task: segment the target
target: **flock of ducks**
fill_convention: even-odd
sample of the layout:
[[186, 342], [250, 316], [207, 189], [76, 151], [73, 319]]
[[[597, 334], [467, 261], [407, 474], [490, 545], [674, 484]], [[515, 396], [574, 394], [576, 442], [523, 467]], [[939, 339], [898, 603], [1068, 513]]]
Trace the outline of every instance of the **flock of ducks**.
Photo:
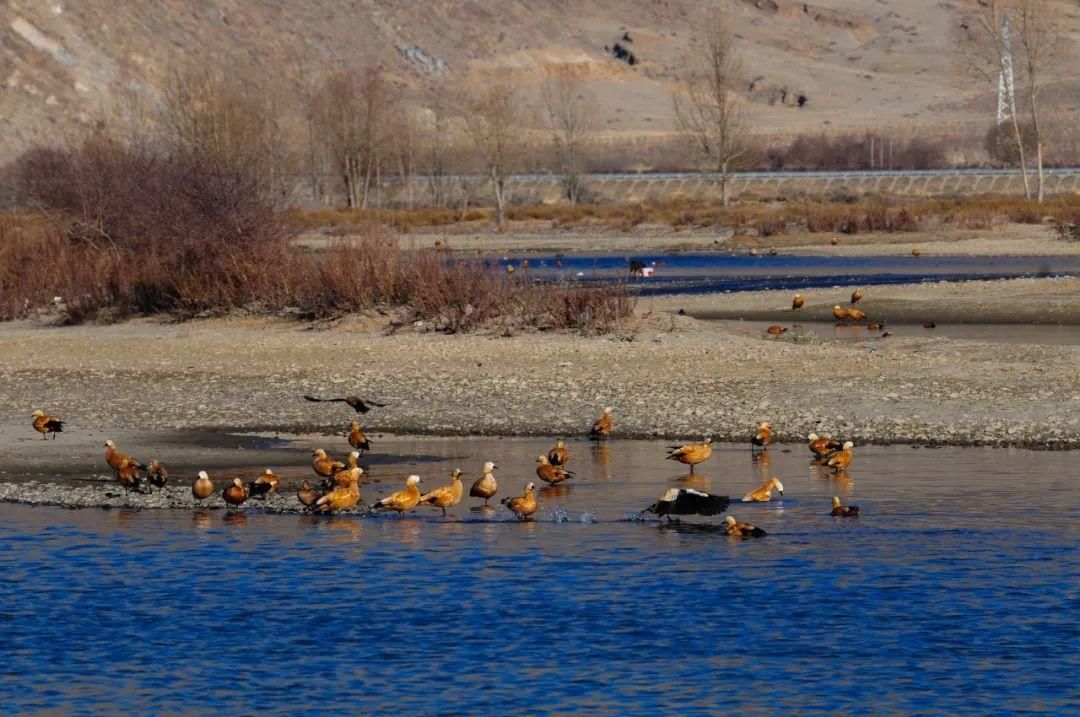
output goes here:
[[[835, 320], [840, 324], [858, 323], [867, 320], [867, 314], [855, 306], [863, 297], [863, 292], [861, 288], [856, 288], [851, 294], [848, 307], [837, 303], [832, 308], [832, 313]], [[801, 310], [805, 305], [805, 297], [797, 292], [792, 299], [792, 311]], [[781, 335], [787, 332], [788, 328], [777, 324], [773, 324], [766, 328], [766, 333], [770, 335]], [[884, 329], [884, 321], [868, 323], [865, 327], [870, 331], [876, 332]], [[878, 338], [887, 338], [893, 334], [889, 331], [883, 331]]]
[[[350, 425], [347, 440], [352, 449], [344, 462], [333, 460], [322, 447], [312, 450], [311, 468], [320, 479], [316, 485], [305, 479], [295, 495], [307, 512], [327, 514], [346, 510], [359, 505], [364, 469], [357, 463], [363, 451], [371, 451], [371, 443], [356, 419]], [[373, 510], [390, 512], [400, 516], [422, 505], [440, 509], [443, 515], [465, 497], [460, 467], [451, 472], [449, 483], [423, 494], [420, 475], [408, 475], [403, 488], [371, 504]], [[119, 450], [114, 440], [106, 440], [104, 460], [115, 471], [117, 483], [130, 492], [166, 487], [169, 475], [166, 466], [155, 458], [147, 464]], [[644, 511], [671, 520], [674, 515], [714, 516], [724, 512], [732, 499], [687, 488], [672, 488]], [[238, 508], [251, 499], [265, 499], [279, 490], [280, 478], [269, 468], [248, 483], [237, 477], [222, 489], [221, 498], [229, 508]], [[844, 471], [853, 461], [853, 443], [811, 433], [807, 443], [815, 461], [837, 473]], [[537, 457], [536, 476], [545, 483], [556, 486], [574, 478], [574, 473], [565, 468], [571, 456], [564, 440], [559, 440], [546, 454]], [[669, 447], [666, 458], [694, 468], [712, 457], [712, 439], [707, 437], [700, 442]], [[505, 497], [500, 503], [521, 520], [529, 519], [540, 508], [535, 482], [529, 481], [520, 496]], [[484, 463], [481, 476], [470, 486], [469, 497], [481, 499], [486, 508], [499, 489], [494, 462]], [[775, 491], [782, 498], [785, 486], [776, 478], [772, 477], [744, 496], [741, 502], [770, 502]], [[33, 413], [33, 429], [47, 438], [63, 431], [64, 421], [39, 410]], [[758, 537], [766, 534], [764, 530], [726, 515], [722, 527], [732, 537]], [[206, 501], [217, 492], [213, 480], [203, 469], [191, 483], [191, 495], [198, 501]], [[777, 439], [770, 423], [762, 422], [751, 436], [751, 452], [766, 451]], [[613, 409], [608, 407], [593, 424], [587, 436], [596, 441], [608, 439], [613, 429]], [[305, 396], [306, 400], [341, 400], [361, 414], [380, 404], [350, 396], [343, 399], [316, 399]], [[844, 506], [834, 497], [831, 515], [845, 517], [858, 516], [858, 506]]]

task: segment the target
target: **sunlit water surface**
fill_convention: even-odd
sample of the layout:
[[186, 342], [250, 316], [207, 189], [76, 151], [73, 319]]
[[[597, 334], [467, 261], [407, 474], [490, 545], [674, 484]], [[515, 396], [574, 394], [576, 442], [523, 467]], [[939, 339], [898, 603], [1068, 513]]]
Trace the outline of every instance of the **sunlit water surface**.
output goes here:
[[[499, 713], [829, 713], [846, 714], [1077, 713], [1079, 657], [1078, 452], [861, 447], [847, 476], [832, 479], [810, 466], [805, 448], [772, 449], [769, 460], [753, 462], [746, 447], [722, 446], [692, 479], [681, 466], [661, 460], [663, 442], [617, 442], [598, 448], [571, 442], [574, 483], [544, 496], [536, 522], [513, 522], [505, 512], [480, 512], [469, 497], [445, 519], [430, 510], [402, 518], [321, 518], [212, 511], [109, 511], [0, 506], [0, 619], [4, 634], [0, 702], [10, 711], [261, 714], [309, 712], [367, 714]], [[385, 439], [372, 472], [385, 482], [363, 488], [370, 501], [415, 468], [436, 485], [458, 464], [474, 479], [483, 460], [496, 461], [503, 495], [519, 492], [547, 440]], [[731, 506], [733, 515], [767, 529], [767, 538], [738, 542], [714, 533], [666, 529], [625, 519], [674, 485], [740, 496], [774, 474], [786, 485], [782, 503]], [[827, 514], [834, 494], [863, 508], [859, 519], [834, 519]]]

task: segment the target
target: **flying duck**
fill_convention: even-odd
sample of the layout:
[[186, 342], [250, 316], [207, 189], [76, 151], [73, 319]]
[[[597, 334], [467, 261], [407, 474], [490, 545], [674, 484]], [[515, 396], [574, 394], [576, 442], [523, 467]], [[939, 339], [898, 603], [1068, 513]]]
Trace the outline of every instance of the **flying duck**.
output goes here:
[[776, 489], [781, 497], [783, 496], [784, 488], [781, 482], [777, 478], [772, 477], [756, 489], [752, 491], [742, 498], [742, 502], [769, 502], [771, 499], [772, 490]]
[[735, 518], [731, 516], [727, 516], [724, 521], [727, 528], [727, 535], [731, 537], [743, 538], [758, 537], [762, 537], [768, 534], [764, 530], [748, 523], [738, 523]]
[[834, 472], [840, 472], [847, 468], [850, 464], [853, 458], [852, 449], [854, 446], [853, 442], [848, 441], [843, 444], [842, 449], [830, 455], [826, 462], [827, 466], [834, 469]]
[[166, 467], [156, 459], [152, 459], [148, 469], [147, 478], [149, 484], [155, 487], [162, 488], [166, 485], [168, 477], [168, 472]]
[[438, 488], [420, 497], [419, 503], [441, 508], [444, 516], [446, 515], [446, 508], [456, 505], [460, 502], [463, 494], [463, 486], [460, 479], [461, 469], [456, 467], [450, 477], [450, 484]]
[[839, 517], [858, 517], [859, 513], [859, 507], [854, 505], [848, 506], [842, 506], [838, 497], [834, 496], [832, 500], [832, 506], [831, 515]]
[[330, 478], [335, 473], [346, 468], [345, 464], [328, 458], [324, 449], [319, 448], [312, 451], [313, 458], [312, 465], [314, 471], [319, 475], [325, 478]]
[[56, 417], [48, 415], [40, 410], [35, 410], [32, 416], [34, 430], [42, 434], [43, 439], [47, 439], [47, 435], [51, 433], [54, 440], [57, 433], [62, 432], [64, 423], [65, 422]]
[[593, 424], [589, 436], [591, 440], [598, 440], [607, 438], [612, 430], [613, 426], [612, 415], [613, 409], [609, 407], [604, 409], [602, 416]]
[[842, 449], [842, 444], [838, 441], [829, 437], [819, 437], [815, 432], [808, 435], [808, 449], [818, 457], [826, 456]]
[[758, 427], [756, 433], [751, 437], [752, 449], [757, 446], [766, 451], [768, 445], [773, 442], [773, 437], [772, 428], [770, 424], [766, 422], [762, 422]]
[[534, 488], [534, 483], [529, 482], [525, 487], [524, 495], [519, 497], [510, 497], [502, 499], [502, 504], [523, 520], [535, 513], [538, 508], [538, 502], [535, 495]]
[[264, 472], [248, 485], [248, 489], [249, 495], [253, 498], [262, 498], [264, 501], [269, 494], [276, 492], [279, 484], [279, 479], [269, 467]]
[[672, 446], [668, 448], [668, 453], [665, 459], [670, 460], [674, 460], [689, 466], [693, 474], [695, 466], [708, 460], [712, 453], [711, 443], [712, 439], [707, 437], [700, 443], [690, 443], [679, 446]]
[[200, 471], [196, 480], [192, 484], [192, 496], [198, 500], [204, 500], [210, 497], [214, 491], [214, 486], [212, 481], [206, 471]]
[[548, 453], [548, 461], [555, 466], [564, 466], [568, 461], [568, 452], [563, 440], [558, 440], [556, 444]]
[[650, 512], [658, 516], [683, 515], [694, 515], [709, 516], [718, 515], [728, 508], [730, 500], [727, 496], [714, 495], [689, 488], [670, 488], [658, 500], [641, 512]]
[[536, 469], [537, 476], [546, 483], [554, 485], [561, 483], [574, 476], [573, 473], [560, 466], [552, 465], [547, 456], [541, 455], [537, 458], [538, 465]]
[[318, 398], [304, 394], [303, 398], [312, 402], [343, 402], [347, 404], [359, 414], [363, 414], [369, 412], [372, 407], [385, 407], [387, 404], [375, 402], [369, 399], [365, 400], [355, 395], [351, 394], [342, 398]]
[[496, 467], [493, 462], [486, 462], [483, 467], [483, 472], [481, 477], [474, 482], [470, 490], [470, 496], [482, 498], [485, 500], [485, 507], [490, 499], [497, 493], [498, 485], [495, 477], [493, 471]]
[[375, 509], [386, 509], [396, 511], [400, 517], [403, 513], [416, 507], [420, 501], [421, 495], [418, 486], [422, 479], [417, 475], [410, 475], [406, 481], [406, 486], [404, 490], [393, 493], [371, 506]]
[[802, 308], [805, 303], [805, 299], [802, 295], [797, 293], [794, 296], [792, 303], [792, 310], [798, 310]]
[[359, 422], [354, 420], [350, 426], [350, 432], [348, 435], [348, 442], [353, 448], [362, 452], [371, 450], [370, 441], [364, 432], [361, 430]]
[[244, 503], [248, 498], [248, 490], [244, 485], [240, 478], [234, 478], [232, 484], [223, 489], [222, 493], [222, 497], [226, 504], [233, 507], [238, 507]]

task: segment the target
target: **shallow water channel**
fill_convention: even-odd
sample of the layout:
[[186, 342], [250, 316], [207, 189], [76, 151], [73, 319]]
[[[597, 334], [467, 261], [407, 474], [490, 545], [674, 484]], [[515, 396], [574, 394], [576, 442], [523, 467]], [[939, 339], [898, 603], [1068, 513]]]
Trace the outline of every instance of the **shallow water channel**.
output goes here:
[[[601, 446], [570, 442], [572, 483], [541, 493], [541, 508], [534, 522], [515, 521], [502, 509], [482, 512], [468, 496], [446, 518], [424, 509], [405, 517], [325, 518], [216, 510], [75, 510], [0, 504], [0, 599], [4, 629], [0, 699], [10, 710], [285, 714], [306, 711], [387, 714], [571, 712], [578, 709], [601, 714], [704, 713], [1075, 713], [1077, 709], [1080, 453], [981, 448], [858, 447], [848, 474], [833, 478], [812, 465], [803, 444], [777, 446], [755, 461], [748, 446], [720, 445], [696, 475], [663, 458], [665, 441], [617, 441]], [[407, 473], [419, 472], [433, 488], [459, 465], [469, 486], [486, 459], [499, 465], [500, 496], [518, 494], [550, 440], [380, 437], [367, 464], [373, 481], [362, 488], [367, 502], [395, 488]], [[685, 486], [738, 497], [775, 475], [786, 487], [782, 501], [731, 505], [730, 513], [769, 531], [766, 538], [739, 541], [689, 527], [667, 528], [628, 519], [671, 486]], [[278, 441], [218, 436], [203, 449], [181, 452], [169, 464], [179, 480], [212, 463], [218, 483], [274, 465], [292, 489], [311, 472], [305, 467], [310, 445], [337, 446], [341, 439]], [[863, 509], [857, 520], [829, 517], [832, 495]], [[47, 479], [82, 483], [100, 468], [96, 451], [85, 468]], [[26, 479], [9, 470], [4, 481]]]

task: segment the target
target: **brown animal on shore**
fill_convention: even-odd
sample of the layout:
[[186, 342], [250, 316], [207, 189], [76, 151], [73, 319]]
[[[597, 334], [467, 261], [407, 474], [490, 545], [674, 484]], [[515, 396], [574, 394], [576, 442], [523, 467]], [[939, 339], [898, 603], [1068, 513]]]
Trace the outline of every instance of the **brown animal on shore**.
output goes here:
[[797, 293], [794, 297], [792, 303], [792, 310], [798, 310], [802, 308], [805, 304], [805, 299], [802, 295]]
[[166, 485], [168, 477], [167, 467], [156, 459], [152, 459], [148, 470], [147, 479], [149, 484], [155, 487], [162, 488]]
[[503, 499], [502, 503], [520, 519], [526, 519], [538, 510], [538, 503], [534, 489], [535, 487], [534, 483], [530, 482], [525, 487], [524, 495], [519, 497], [510, 497]]
[[238, 507], [244, 503], [248, 498], [248, 490], [244, 485], [240, 478], [234, 478], [232, 484], [223, 489], [222, 493], [222, 497], [226, 504], [232, 507]]
[[335, 471], [332, 476], [325, 479], [322, 484], [323, 490], [332, 490], [338, 487], [345, 487], [351, 482], [359, 482], [364, 471], [358, 466], [357, 461], [359, 455], [359, 451], [351, 451], [348, 457], [348, 466]]
[[405, 512], [416, 507], [420, 501], [421, 495], [418, 486], [422, 479], [417, 475], [410, 475], [406, 481], [406, 486], [404, 490], [393, 493], [374, 504], [372, 509], [386, 509], [396, 511], [399, 517]]
[[475, 481], [470, 490], [470, 497], [476, 497], [483, 498], [487, 507], [489, 499], [498, 492], [498, 485], [495, 477], [493, 471], [496, 467], [493, 462], [486, 462], [483, 467], [482, 472], [482, 476]]
[[344, 510], [356, 506], [360, 498], [359, 485], [357, 481], [350, 481], [347, 485], [338, 487], [324, 494], [316, 499], [313, 505], [308, 507], [314, 512], [326, 513]]
[[319, 448], [312, 452], [313, 457], [312, 466], [314, 471], [319, 475], [325, 478], [329, 478], [335, 473], [346, 468], [345, 464], [328, 458], [324, 449]]
[[707, 437], [700, 443], [690, 443], [679, 446], [672, 446], [668, 448], [668, 453], [665, 459], [669, 460], [673, 460], [689, 466], [691, 473], [694, 473], [696, 465], [705, 462], [711, 457], [712, 451], [711, 445], [712, 439]]
[[200, 471], [196, 479], [192, 484], [192, 493], [193, 497], [199, 500], [204, 500], [210, 497], [214, 491], [214, 486], [212, 481], [206, 471]]
[[118, 471], [129, 466], [139, 469], [145, 469], [147, 466], [131, 456], [118, 451], [115, 444], [112, 440], [108, 440], [104, 443], [107, 449], [105, 455], [105, 460], [113, 469]]
[[40, 410], [35, 410], [32, 416], [34, 430], [42, 434], [43, 439], [47, 439], [47, 434], [52, 434], [54, 440], [56, 438], [56, 434], [63, 431], [64, 422], [57, 417], [48, 415]]
[[267, 496], [277, 491], [279, 483], [279, 479], [269, 467], [264, 472], [248, 485], [248, 491], [251, 498], [259, 498], [265, 500]]
[[138, 468], [133, 465], [125, 465], [116, 470], [118, 482], [128, 491], [139, 491], [141, 484], [141, 477]]
[[304, 480], [297, 492], [297, 498], [302, 505], [309, 508], [314, 505], [322, 495], [317, 489], [313, 488], [307, 480]]
[[460, 501], [463, 494], [463, 486], [460, 479], [461, 469], [456, 467], [450, 477], [450, 483], [421, 496], [419, 503], [433, 506], [442, 509], [442, 515], [446, 516], [446, 508], [456, 506]]
[[770, 335], [781, 335], [789, 330], [788, 329], [779, 325], [771, 325], [766, 329], [766, 333]]
[[912, 251], [912, 255], [915, 257], [919, 257], [921, 254], [921, 252], [919, 248], [914, 248]]
[[831, 246], [835, 246], [839, 244], [837, 237], [833, 236], [830, 242]]
[[536, 469], [537, 476], [546, 483], [553, 485], [559, 484], [571, 478], [574, 474], [565, 470], [563, 467], [552, 465], [546, 455], [540, 455], [537, 460], [538, 465]]
[[613, 409], [609, 407], [604, 409], [602, 416], [598, 420], [594, 422], [589, 435], [589, 439], [596, 440], [606, 439], [610, 434], [613, 428], [613, 424], [612, 415]]
[[832, 500], [832, 506], [831, 515], [839, 517], [858, 517], [859, 511], [859, 507], [854, 505], [850, 506], [845, 506], [841, 505], [839, 498], [834, 496]]
[[834, 318], [838, 321], [842, 321], [847, 320], [850, 316], [849, 312], [841, 307], [840, 305], [834, 305], [832, 311]]
[[862, 292], [861, 288], [857, 288], [852, 292], [850, 303], [854, 304], [861, 300], [863, 296], [863, 292]]
[[848, 308], [848, 315], [850, 319], [854, 321], [858, 321], [862, 320], [866, 318], [866, 314], [862, 311], [854, 307]]

